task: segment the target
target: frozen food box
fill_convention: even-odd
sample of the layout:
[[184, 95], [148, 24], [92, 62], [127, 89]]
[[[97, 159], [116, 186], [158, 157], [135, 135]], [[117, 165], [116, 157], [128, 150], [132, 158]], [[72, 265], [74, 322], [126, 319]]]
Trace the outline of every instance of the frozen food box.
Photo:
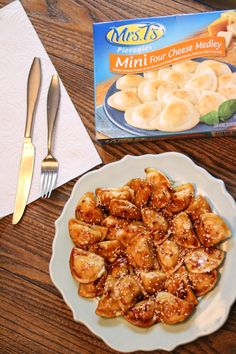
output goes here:
[[113, 22], [95, 23], [93, 27], [94, 39], [95, 124], [96, 128], [96, 139], [102, 142], [107, 142], [137, 139], [160, 139], [178, 137], [194, 137], [208, 135], [215, 136], [236, 134], [236, 10], [203, 13], [135, 19]]

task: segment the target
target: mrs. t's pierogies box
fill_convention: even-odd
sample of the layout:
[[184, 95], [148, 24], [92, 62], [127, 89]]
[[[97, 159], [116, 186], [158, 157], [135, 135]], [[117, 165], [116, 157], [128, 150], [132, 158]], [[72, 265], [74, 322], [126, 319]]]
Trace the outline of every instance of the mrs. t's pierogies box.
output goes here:
[[227, 134], [231, 135], [236, 134], [236, 11], [218, 11], [205, 13], [147, 18], [94, 24], [94, 61], [96, 138], [102, 142], [119, 141], [136, 138], [160, 138]]

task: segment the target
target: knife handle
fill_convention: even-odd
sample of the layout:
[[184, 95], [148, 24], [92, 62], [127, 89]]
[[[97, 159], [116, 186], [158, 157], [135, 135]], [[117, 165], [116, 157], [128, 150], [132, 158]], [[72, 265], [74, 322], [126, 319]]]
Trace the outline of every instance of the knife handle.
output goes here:
[[31, 66], [28, 78], [27, 93], [27, 114], [25, 131], [25, 135], [26, 139], [31, 137], [31, 133], [32, 123], [36, 105], [37, 100], [41, 82], [41, 65], [40, 58], [35, 57]]
[[51, 81], [48, 93], [47, 104], [47, 109], [48, 129], [48, 154], [51, 154], [51, 150], [52, 134], [59, 106], [60, 100], [60, 84], [58, 75], [53, 75]]

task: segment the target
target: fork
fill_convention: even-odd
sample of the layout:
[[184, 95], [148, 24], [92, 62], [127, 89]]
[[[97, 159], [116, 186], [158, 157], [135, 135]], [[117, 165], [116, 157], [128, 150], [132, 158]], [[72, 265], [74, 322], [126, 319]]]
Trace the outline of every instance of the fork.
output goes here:
[[48, 93], [47, 102], [47, 110], [48, 132], [48, 151], [47, 155], [42, 162], [41, 167], [41, 198], [49, 198], [54, 187], [57, 179], [59, 164], [55, 157], [52, 154], [51, 147], [52, 149], [52, 136], [54, 125], [56, 119], [60, 101], [60, 85], [58, 75], [53, 75], [51, 81]]

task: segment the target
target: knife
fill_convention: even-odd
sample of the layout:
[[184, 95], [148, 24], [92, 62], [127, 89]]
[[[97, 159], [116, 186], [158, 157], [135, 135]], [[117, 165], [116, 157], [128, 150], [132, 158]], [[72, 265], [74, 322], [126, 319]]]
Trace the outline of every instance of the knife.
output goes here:
[[17, 224], [20, 220], [24, 212], [27, 202], [30, 189], [33, 172], [35, 151], [34, 146], [31, 140], [32, 124], [39, 92], [41, 81], [41, 65], [40, 58], [35, 57], [31, 66], [28, 78], [27, 91], [27, 110], [25, 131], [23, 149], [21, 159], [18, 181], [12, 224]]

